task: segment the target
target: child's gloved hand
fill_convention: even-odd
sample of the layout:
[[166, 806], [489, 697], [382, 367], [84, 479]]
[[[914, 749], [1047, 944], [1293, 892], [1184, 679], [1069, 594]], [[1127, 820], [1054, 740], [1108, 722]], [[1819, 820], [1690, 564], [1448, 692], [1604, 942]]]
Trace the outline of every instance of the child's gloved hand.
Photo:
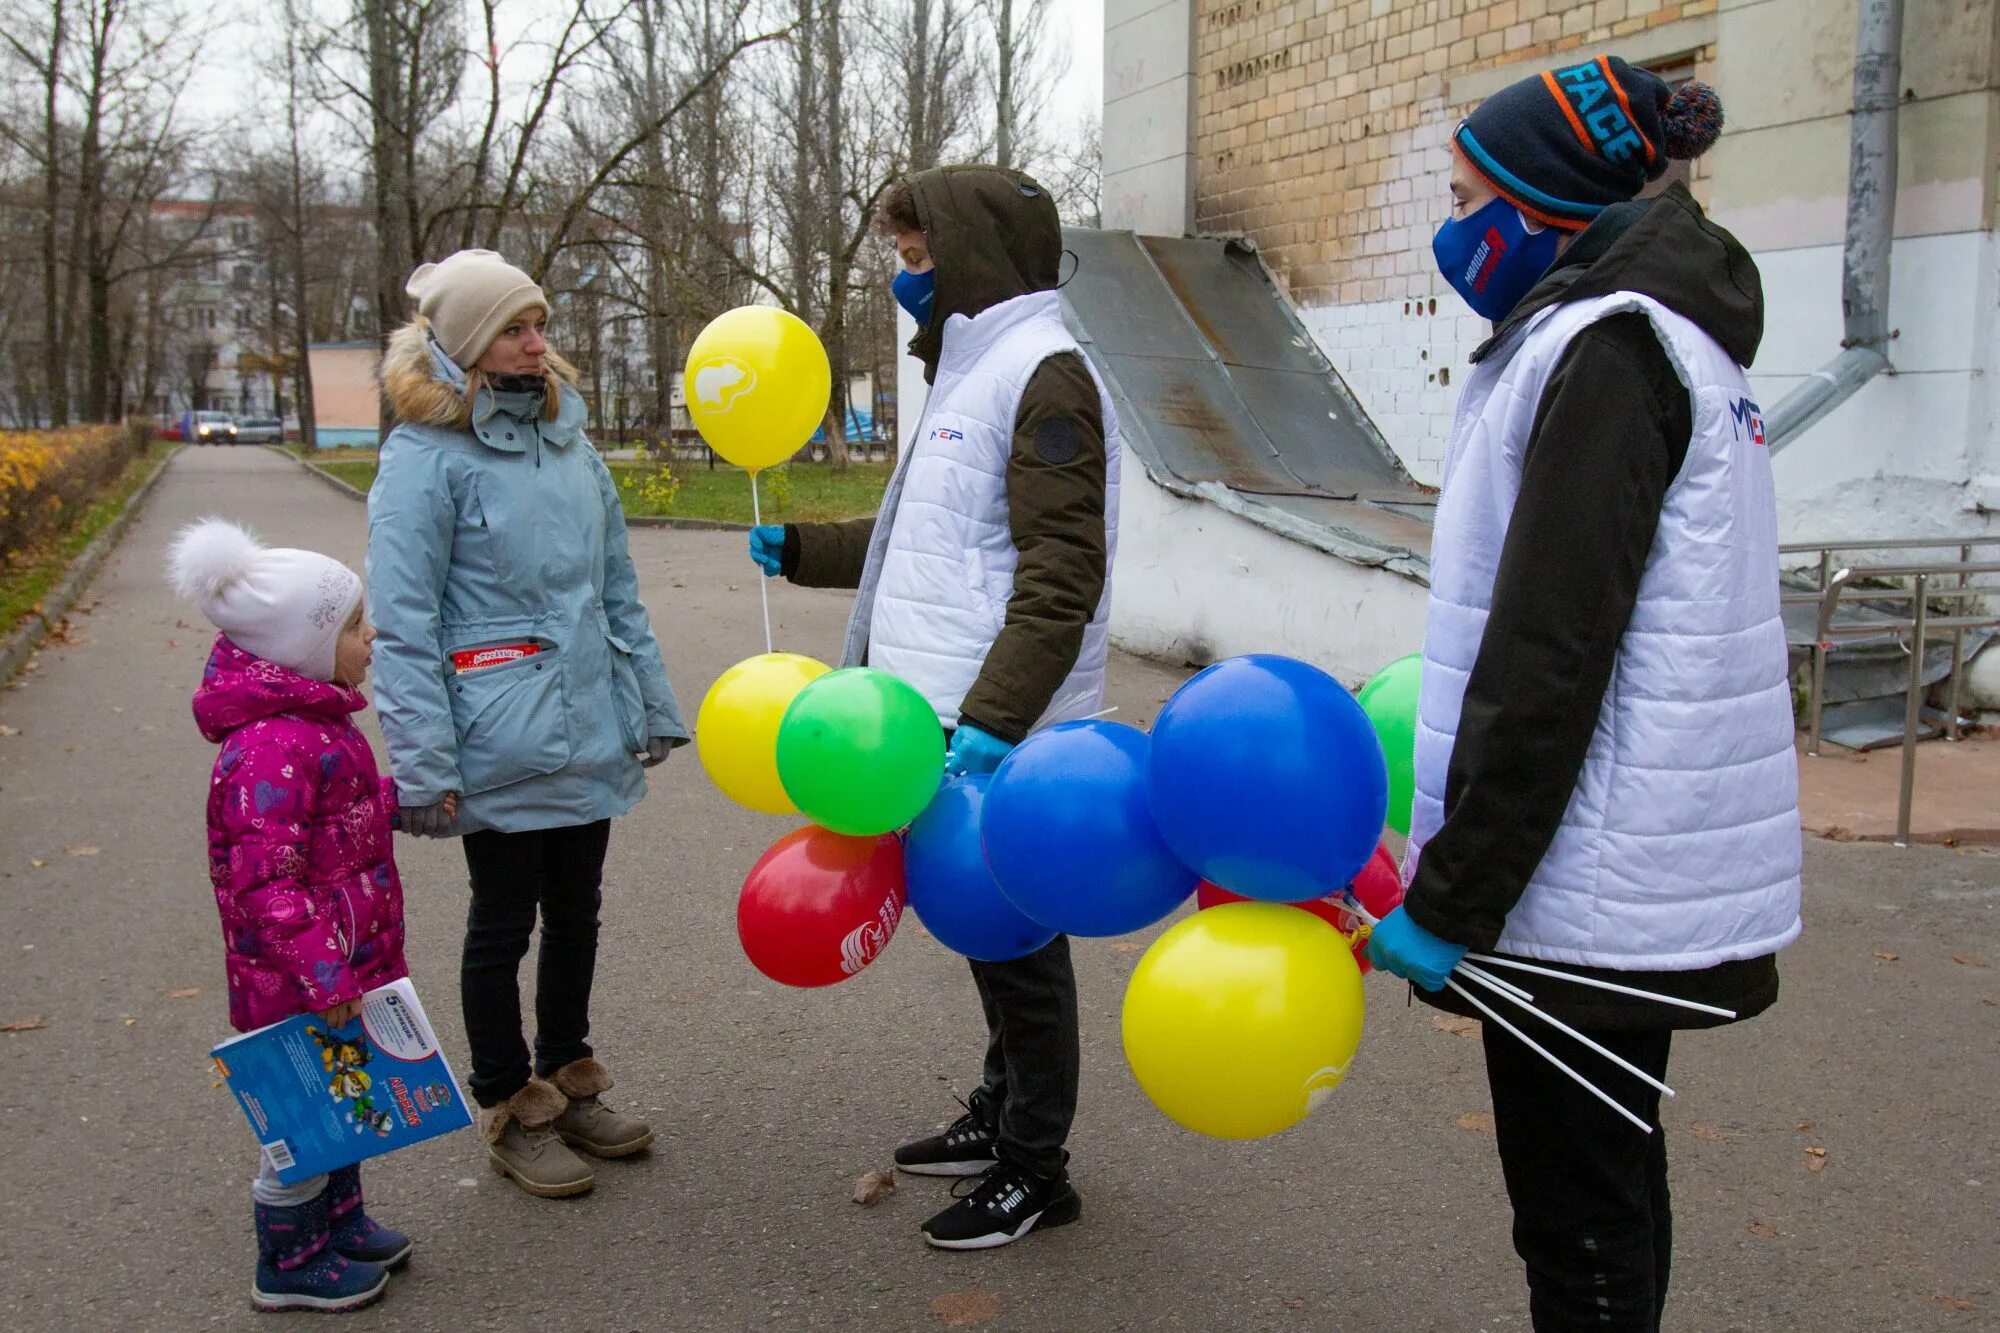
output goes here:
[[785, 541], [785, 528], [781, 525], [762, 525], [751, 529], [749, 535], [750, 556], [767, 577], [777, 576], [782, 570]]
[[688, 742], [682, 737], [654, 736], [647, 739], [645, 754], [641, 760], [643, 767], [650, 768], [656, 766], [665, 760], [674, 748]]
[[407, 834], [423, 837], [445, 837], [456, 817], [457, 809], [457, 793], [449, 793], [442, 799], [433, 803], [416, 807], [405, 806], [400, 811], [401, 829]]
[[992, 773], [1014, 746], [973, 725], [962, 723], [954, 732], [946, 757], [946, 773], [948, 777]]
[[1376, 967], [1404, 978], [1429, 991], [1441, 991], [1449, 974], [1469, 950], [1465, 947], [1442, 939], [1410, 918], [1405, 908], [1399, 906], [1373, 928], [1368, 947], [1368, 957]]

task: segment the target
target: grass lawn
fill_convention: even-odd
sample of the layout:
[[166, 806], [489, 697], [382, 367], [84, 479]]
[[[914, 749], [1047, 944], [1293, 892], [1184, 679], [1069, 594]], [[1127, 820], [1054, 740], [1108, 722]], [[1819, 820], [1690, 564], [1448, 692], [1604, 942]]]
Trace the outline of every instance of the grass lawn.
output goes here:
[[131, 461], [118, 479], [106, 486], [89, 506], [85, 508], [77, 522], [36, 549], [19, 553], [14, 560], [0, 565], [0, 633], [10, 632], [23, 617], [32, 612], [67, 569], [70, 562], [115, 519], [142, 484], [163, 464], [176, 446], [156, 445], [152, 457]]
[[[746, 523], [753, 521], [748, 475], [733, 467], [677, 462], [666, 469], [647, 463], [617, 460], [609, 463], [628, 517], [660, 516]], [[764, 473], [760, 479], [763, 517], [768, 521], [830, 521], [873, 514], [877, 509], [892, 466], [885, 463], [855, 463], [842, 473], [821, 464], [796, 463]], [[311, 464], [365, 492], [372, 484], [377, 469], [373, 451], [324, 450], [303, 454]]]

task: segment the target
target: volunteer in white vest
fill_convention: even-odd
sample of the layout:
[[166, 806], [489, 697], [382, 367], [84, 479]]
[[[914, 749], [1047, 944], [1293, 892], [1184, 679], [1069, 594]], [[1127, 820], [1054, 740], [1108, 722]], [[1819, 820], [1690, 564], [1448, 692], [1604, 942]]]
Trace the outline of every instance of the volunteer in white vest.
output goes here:
[[[1556, 69], [1501, 90], [1454, 132], [1451, 215], [1433, 245], [1444, 277], [1496, 330], [1474, 356], [1450, 440], [1435, 530], [1406, 903], [1373, 934], [1371, 958], [1451, 1005], [1442, 979], [1469, 947], [1536, 959], [1756, 1015], [1777, 998], [1776, 952], [1798, 936], [1800, 845], [1786, 644], [1780, 618], [1775, 500], [1760, 415], [1743, 374], [1763, 333], [1761, 281], [1749, 253], [1677, 184], [1654, 198], [1635, 198], [1670, 162], [1703, 153], [1720, 134], [1723, 110], [1711, 89], [1691, 82], [1674, 91], [1651, 73], [1610, 57]], [[1657, 1096], [1552, 1030], [1534, 1034], [1655, 1127], [1645, 1135], [1491, 1024], [1483, 1032], [1498, 1143], [1537, 1330], [1656, 1330], [1667, 1291], [1672, 1221]], [[1672, 1030], [1721, 1020], [1537, 979], [1537, 1002], [1655, 1075], [1666, 1071]]]
[[[895, 241], [902, 267], [893, 293], [920, 325], [910, 351], [924, 362], [931, 389], [921, 420], [887, 488], [879, 516], [843, 524], [772, 526], [753, 530], [750, 553], [764, 570], [806, 586], [858, 588], [843, 659], [887, 670], [922, 690], [951, 734], [946, 768], [953, 774], [990, 772], [1036, 726], [1097, 712], [1104, 684], [1120, 443], [1113, 407], [1063, 322], [1057, 288], [1062, 242], [1056, 207], [1038, 183], [1016, 171], [974, 166], [934, 168], [887, 190], [875, 223]], [[989, 1249], [1079, 1217], [1082, 1204], [1068, 1177], [1065, 1145], [1076, 1105], [1079, 1065], [1076, 991], [1067, 940], [1062, 938], [1016, 962], [970, 964], [989, 1028], [984, 1078], [959, 1120], [935, 1136], [903, 1145], [894, 1158], [904, 1172], [981, 1179], [969, 1194], [922, 1225], [926, 1242], [945, 1249]]]

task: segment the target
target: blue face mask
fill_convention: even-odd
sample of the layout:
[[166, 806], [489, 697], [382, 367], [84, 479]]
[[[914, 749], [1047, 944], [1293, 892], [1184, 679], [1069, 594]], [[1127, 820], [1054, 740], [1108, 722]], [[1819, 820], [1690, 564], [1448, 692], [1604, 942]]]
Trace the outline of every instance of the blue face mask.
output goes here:
[[920, 328], [929, 326], [936, 283], [935, 268], [919, 273], [900, 270], [892, 282], [892, 293], [900, 306], [911, 315]]
[[1434, 236], [1433, 253], [1442, 275], [1478, 315], [1497, 323], [1506, 317], [1554, 262], [1561, 236], [1554, 226], [1530, 233], [1519, 210], [1498, 196], [1467, 217], [1447, 220]]

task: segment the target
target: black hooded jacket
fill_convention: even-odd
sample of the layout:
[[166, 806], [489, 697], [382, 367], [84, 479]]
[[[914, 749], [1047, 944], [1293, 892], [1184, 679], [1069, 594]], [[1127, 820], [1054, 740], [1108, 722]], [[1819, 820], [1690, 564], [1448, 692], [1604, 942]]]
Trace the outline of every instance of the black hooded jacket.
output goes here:
[[[1465, 693], [1461, 724], [1448, 768], [1444, 824], [1425, 847], [1405, 903], [1413, 920], [1446, 940], [1489, 951], [1552, 842], [1575, 789], [1640, 588], [1666, 496], [1685, 463], [1692, 432], [1691, 401], [1644, 313], [1628, 312], [1597, 321], [1572, 340], [1545, 386], [1528, 443], [1520, 489], [1500, 558], [1489, 619]], [[1752, 361], [1764, 330], [1761, 284], [1753, 259], [1732, 235], [1706, 218], [1685, 188], [1677, 185], [1658, 197], [1611, 207], [1577, 238], [1474, 356], [1477, 363], [1543, 309], [1627, 290], [1651, 297], [1699, 326], [1741, 365]], [[1689, 972], [1601, 973], [1635, 985], [1734, 1008], [1744, 1018], [1769, 1006], [1778, 992], [1775, 958], [1765, 957]], [[1595, 1027], [1698, 1026], [1717, 1020], [1537, 978], [1537, 1003], [1569, 1021]], [[1456, 1011], [1461, 1003], [1448, 993], [1425, 998]]]
[[[1030, 378], [1017, 409], [1006, 476], [1009, 526], [1019, 557], [1004, 624], [961, 708], [961, 721], [1018, 743], [1045, 711], [1073, 667], [1108, 578], [1105, 518], [1108, 455], [1097, 387], [1080, 355], [1069, 353], [1048, 357]], [[925, 363], [927, 380], [934, 379], [949, 316], [973, 316], [1017, 296], [1056, 288], [1063, 246], [1055, 203], [1029, 176], [992, 166], [934, 168], [908, 178], [937, 276], [930, 321], [912, 340], [909, 351]], [[841, 523], [788, 526], [783, 571], [801, 586], [857, 587], [874, 525], [892, 514]]]

